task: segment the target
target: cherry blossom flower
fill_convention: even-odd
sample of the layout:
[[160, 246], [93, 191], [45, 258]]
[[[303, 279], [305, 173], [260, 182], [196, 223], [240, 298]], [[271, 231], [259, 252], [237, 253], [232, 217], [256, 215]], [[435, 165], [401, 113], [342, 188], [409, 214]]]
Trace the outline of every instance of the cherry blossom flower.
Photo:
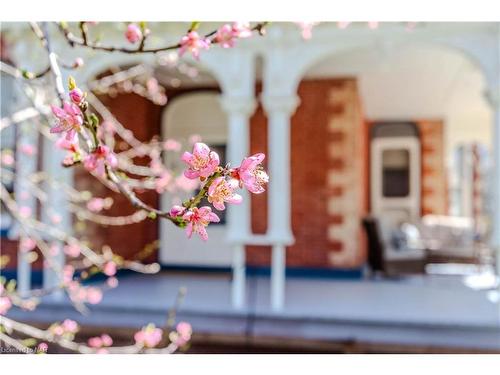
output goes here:
[[312, 35], [312, 31], [314, 27], [319, 23], [317, 22], [299, 22], [298, 25], [301, 29], [301, 32], [302, 38], [306, 40], [311, 39]]
[[139, 26], [133, 23], [130, 23], [127, 27], [127, 29], [125, 33], [126, 38], [129, 42], [133, 44], [137, 42], [142, 39], [143, 35], [141, 30]]
[[85, 94], [77, 87], [76, 87], [69, 92], [69, 96], [72, 102], [77, 105], [80, 105], [83, 100], [84, 100], [85, 96]]
[[239, 168], [237, 168], [232, 171], [232, 176], [240, 181], [240, 186], [244, 185], [250, 192], [258, 194], [265, 191], [264, 186], [269, 181], [269, 177], [263, 169], [261, 164], [265, 157], [264, 153], [258, 153], [244, 159], [241, 164]]
[[0, 315], [5, 315], [10, 308], [12, 307], [12, 303], [9, 297], [0, 297]]
[[28, 218], [31, 217], [32, 213], [32, 209], [30, 207], [26, 206], [21, 206], [19, 209], [19, 215], [24, 218]]
[[113, 343], [113, 341], [111, 337], [107, 334], [103, 334], [101, 335], [102, 345], [105, 346], [111, 346]]
[[215, 36], [215, 40], [220, 44], [222, 48], [232, 48], [235, 44], [235, 40], [239, 38], [243, 38], [250, 37], [252, 33], [248, 23], [235, 23], [231, 24], [226, 24], [220, 27], [217, 31]]
[[24, 154], [28, 156], [31, 156], [35, 155], [37, 150], [36, 147], [30, 144], [22, 144], [20, 147], [20, 151]]
[[14, 165], [15, 161], [15, 159], [12, 153], [10, 152], [3, 152], [1, 156], [1, 160], [2, 164], [7, 165], [5, 166], [10, 166]]
[[85, 168], [89, 171], [94, 171], [100, 176], [105, 176], [105, 164], [107, 163], [110, 167], [115, 168], [117, 165], [117, 161], [116, 157], [110, 150], [108, 146], [102, 145], [98, 146], [94, 152], [86, 156], [84, 160], [84, 164]]
[[163, 144], [163, 146], [164, 150], [169, 151], [180, 151], [182, 146], [181, 143], [173, 139], [167, 139]]
[[113, 343], [113, 341], [111, 337], [107, 334], [102, 334], [101, 336], [97, 336], [89, 338], [87, 342], [90, 347], [95, 348], [110, 347]]
[[43, 353], [47, 352], [48, 348], [48, 344], [44, 342], [42, 342], [38, 344], [37, 348], [37, 352], [43, 352]]
[[69, 244], [64, 246], [63, 249], [64, 253], [69, 256], [72, 257], [77, 257], [80, 255], [81, 251], [81, 250], [79, 245], [75, 243], [71, 244]]
[[187, 208], [177, 205], [173, 205], [169, 212], [170, 216], [175, 217], [182, 215], [183, 215], [186, 209]]
[[115, 277], [109, 277], [106, 282], [109, 288], [115, 288], [117, 287], [119, 283], [117, 278]]
[[108, 262], [104, 265], [103, 270], [104, 274], [108, 276], [113, 276], [116, 274], [117, 270], [117, 268], [116, 263], [115, 263], [111, 261], [109, 262]]
[[149, 324], [148, 326], [144, 327], [139, 331], [135, 333], [134, 338], [137, 344], [142, 345], [148, 348], [152, 348], [159, 344], [162, 338], [163, 333], [160, 328], [156, 328], [154, 324]]
[[101, 198], [96, 197], [92, 198], [87, 202], [86, 206], [89, 211], [95, 212], [99, 212], [103, 210], [103, 209], [107, 209], [110, 208], [113, 202], [112, 198]]
[[36, 247], [36, 241], [31, 238], [25, 237], [24, 236], [21, 240], [19, 245], [20, 247], [21, 252], [26, 253], [32, 250]]
[[64, 102], [63, 108], [52, 105], [51, 108], [54, 115], [57, 119], [57, 124], [49, 130], [52, 133], [58, 133], [67, 132], [66, 135], [67, 140], [72, 140], [76, 132], [79, 132], [83, 123], [83, 116], [78, 106], [73, 103]]
[[81, 57], [77, 57], [77, 59], [76, 57], [73, 63], [73, 68], [79, 68], [83, 66], [84, 65], [84, 61]]
[[185, 176], [190, 179], [195, 179], [199, 177], [206, 178], [213, 174], [220, 163], [219, 156], [215, 151], [211, 151], [209, 147], [205, 144], [200, 142], [194, 143], [193, 153], [185, 152], [181, 159], [190, 167], [183, 172]]
[[219, 177], [214, 179], [210, 186], [208, 190], [208, 201], [218, 210], [224, 210], [225, 208], [224, 202], [235, 204], [239, 204], [242, 200], [242, 196], [234, 192], [238, 187], [238, 181], [234, 179], [230, 179], [228, 182], [224, 177]]
[[187, 51], [191, 52], [192, 56], [199, 61], [200, 50], [203, 49], [208, 50], [211, 42], [207, 39], [200, 37], [196, 31], [190, 31], [189, 33], [181, 38], [179, 52], [179, 56], [181, 56]]
[[73, 334], [77, 332], [79, 329], [79, 328], [78, 324], [74, 321], [69, 319], [65, 319], [62, 324], [62, 326], [65, 332], [73, 333]]
[[185, 322], [182, 321], [177, 324], [176, 328], [178, 335], [179, 333], [180, 339], [184, 342], [182, 343], [177, 342], [179, 343], [177, 344], [181, 345], [185, 343], [190, 340], [192, 333], [192, 327], [189, 323]]
[[103, 343], [101, 337], [97, 336], [95, 337], [90, 337], [87, 342], [89, 347], [95, 348], [99, 348], [103, 346]]
[[154, 183], [156, 191], [160, 194], [166, 191], [171, 191], [173, 188], [172, 180], [173, 180], [172, 176], [168, 171], [164, 171], [160, 176], [159, 178], [155, 179]]
[[94, 287], [90, 287], [86, 289], [87, 293], [87, 297], [86, 300], [91, 304], [98, 304], [102, 299], [102, 291], [99, 289]]
[[195, 207], [191, 209], [184, 214], [182, 218], [188, 222], [186, 229], [186, 234], [188, 238], [191, 238], [193, 232], [197, 233], [205, 242], [208, 238], [208, 235], [206, 229], [210, 222], [219, 222], [220, 220], [216, 214], [212, 212], [211, 208], [207, 206], [199, 208]]
[[79, 151], [78, 137], [76, 133], [74, 133], [71, 137], [63, 136], [57, 139], [56, 143], [56, 147], [60, 149], [66, 150], [74, 153]]

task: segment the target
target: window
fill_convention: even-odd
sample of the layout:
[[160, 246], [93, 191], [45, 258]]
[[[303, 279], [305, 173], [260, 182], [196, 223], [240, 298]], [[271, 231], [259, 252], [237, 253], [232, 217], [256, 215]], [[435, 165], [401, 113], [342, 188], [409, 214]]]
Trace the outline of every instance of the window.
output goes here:
[[406, 197], [409, 195], [410, 181], [410, 158], [409, 151], [405, 149], [392, 149], [390, 150], [384, 150], [382, 154], [382, 174], [383, 196], [391, 198], [400, 197]]

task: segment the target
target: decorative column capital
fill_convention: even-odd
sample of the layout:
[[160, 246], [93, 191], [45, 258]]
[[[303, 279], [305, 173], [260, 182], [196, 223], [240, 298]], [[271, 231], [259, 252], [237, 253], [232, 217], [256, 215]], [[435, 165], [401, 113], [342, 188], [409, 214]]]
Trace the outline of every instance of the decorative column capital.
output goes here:
[[254, 97], [242, 96], [231, 96], [221, 95], [220, 102], [223, 109], [228, 114], [232, 113], [236, 113], [243, 114], [249, 116], [253, 114], [255, 110], [257, 105], [257, 101]]
[[300, 98], [296, 95], [267, 95], [263, 94], [261, 97], [261, 101], [263, 105], [266, 112], [268, 113], [277, 111], [291, 114], [294, 113], [297, 107], [300, 103]]

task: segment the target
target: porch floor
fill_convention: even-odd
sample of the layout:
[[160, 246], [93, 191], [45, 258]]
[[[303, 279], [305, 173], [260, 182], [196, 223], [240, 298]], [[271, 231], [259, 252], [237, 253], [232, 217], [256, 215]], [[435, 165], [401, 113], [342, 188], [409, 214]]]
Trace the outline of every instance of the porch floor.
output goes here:
[[106, 292], [102, 303], [91, 307], [92, 314], [85, 316], [74, 310], [66, 298], [60, 300], [46, 299], [34, 313], [12, 309], [8, 315], [19, 320], [34, 322], [49, 322], [70, 318], [83, 325], [113, 327], [139, 327], [150, 322], [161, 325], [165, 322], [167, 311], [173, 304], [180, 287], [186, 287], [187, 293], [178, 314], [178, 320], [186, 320], [192, 324], [195, 333], [210, 335], [222, 335], [252, 337], [272, 337], [305, 340], [346, 341], [376, 343], [395, 345], [412, 345], [491, 350], [500, 351], [500, 310], [496, 291], [476, 290], [465, 284], [463, 277], [427, 275], [407, 277], [395, 280], [324, 280], [288, 278], [286, 282], [286, 298], [284, 311], [275, 312], [270, 309], [270, 288], [269, 277], [250, 277], [247, 281], [247, 303], [243, 310], [234, 310], [231, 305], [231, 279], [229, 275], [219, 274], [182, 273], [166, 271], [154, 276], [140, 275], [128, 275], [121, 277], [119, 288]]

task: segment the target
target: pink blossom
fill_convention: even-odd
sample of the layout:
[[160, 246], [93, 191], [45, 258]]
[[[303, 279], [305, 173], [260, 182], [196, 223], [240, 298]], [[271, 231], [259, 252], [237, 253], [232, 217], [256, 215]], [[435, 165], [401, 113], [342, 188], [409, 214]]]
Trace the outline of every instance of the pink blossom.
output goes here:
[[84, 65], [84, 61], [81, 57], [77, 57], [77, 59], [76, 57], [73, 63], [73, 68], [79, 68], [83, 66]]
[[181, 158], [189, 167], [184, 173], [185, 176], [190, 179], [195, 179], [199, 177], [206, 178], [213, 174], [219, 165], [219, 157], [217, 153], [213, 151], [204, 143], [199, 142], [194, 144], [193, 153], [185, 152]]
[[173, 205], [169, 212], [170, 216], [175, 217], [182, 215], [183, 215], [184, 211], [185, 213], [186, 208], [178, 205]]
[[53, 243], [52, 245], [51, 243], [49, 250], [49, 254], [54, 257], [58, 255], [59, 253], [59, 247], [57, 243]]
[[182, 37], [180, 43], [179, 56], [181, 56], [187, 51], [191, 52], [194, 58], [198, 60], [199, 59], [200, 49], [208, 50], [211, 42], [207, 39], [200, 37], [196, 31], [190, 31], [188, 34]]
[[77, 105], [81, 104], [81, 103], [85, 97], [85, 95], [80, 89], [76, 87], [69, 92], [69, 96], [73, 103]]
[[192, 327], [189, 323], [181, 321], [177, 324], [176, 329], [178, 333], [183, 340], [187, 342], [191, 338], [192, 332]]
[[19, 209], [19, 215], [24, 218], [28, 218], [32, 215], [32, 211], [30, 207], [25, 206], [21, 206]]
[[317, 22], [299, 22], [298, 24], [301, 29], [301, 32], [302, 38], [306, 40], [311, 39], [312, 35], [312, 31], [315, 25], [317, 25]]
[[115, 275], [117, 271], [117, 267], [115, 263], [111, 261], [109, 262], [108, 262], [104, 265], [103, 270], [104, 274], [108, 276], [113, 276]]
[[104, 209], [107, 205], [106, 199], [94, 197], [89, 200], [86, 205], [87, 209], [93, 212], [99, 212]]
[[62, 216], [58, 214], [52, 214], [50, 218], [52, 223], [54, 224], [58, 224], [62, 222]]
[[160, 194], [164, 192], [164, 191], [171, 190], [172, 188], [171, 184], [172, 180], [172, 176], [168, 171], [164, 171], [159, 178], [155, 179], [155, 187], [156, 191]]
[[181, 147], [181, 143], [173, 139], [167, 139], [163, 144], [163, 148], [167, 151], [180, 151], [182, 146]]
[[26, 253], [32, 250], [36, 247], [36, 241], [30, 238], [24, 237], [21, 240], [19, 245], [20, 247], [21, 252]]
[[107, 286], [111, 288], [116, 288], [118, 285], [118, 279], [115, 277], [109, 277], [106, 282]]
[[85, 168], [89, 171], [94, 171], [100, 176], [105, 176], [105, 164], [107, 163], [110, 167], [115, 168], [117, 165], [117, 161], [116, 157], [110, 149], [106, 145], [98, 146], [94, 152], [86, 156], [84, 160], [84, 164]]
[[73, 280], [74, 272], [75, 270], [73, 266], [69, 265], [65, 265], [63, 268], [63, 282], [65, 283], [69, 283]]
[[12, 307], [12, 303], [9, 297], [0, 297], [0, 315], [5, 315], [10, 308]]
[[113, 343], [113, 341], [111, 337], [107, 334], [103, 334], [101, 335], [102, 345], [105, 346], [111, 346]]
[[129, 42], [133, 44], [137, 42], [142, 39], [143, 35], [141, 29], [136, 24], [132, 23], [130, 23], [127, 27], [127, 29], [125, 33], [126, 38]]
[[162, 338], [163, 333], [160, 328], [156, 328], [154, 324], [149, 324], [148, 326], [144, 327], [139, 331], [135, 333], [134, 338], [136, 343], [144, 346], [150, 348], [154, 347], [159, 344]]
[[75, 244], [69, 244], [63, 247], [63, 250], [65, 254], [71, 257], [77, 257], [80, 255], [81, 251], [80, 247], [78, 244], [74, 243]]
[[30, 144], [22, 144], [20, 147], [20, 151], [24, 154], [30, 156], [31, 156], [35, 155], [37, 150], [36, 147]]
[[8, 152], [2, 153], [1, 160], [2, 164], [7, 165], [5, 166], [10, 166], [14, 165], [15, 161], [15, 159], [12, 153]]
[[199, 208], [195, 207], [188, 211], [183, 215], [183, 219], [187, 221], [186, 232], [188, 238], [191, 238], [193, 232], [197, 233], [205, 241], [209, 238], [205, 228], [209, 225], [210, 222], [219, 222], [220, 220], [216, 214], [212, 212], [211, 207], [206, 206]]
[[38, 352], [47, 352], [48, 348], [48, 344], [46, 342], [42, 342], [38, 344], [37, 349]]
[[66, 136], [67, 140], [72, 140], [76, 132], [79, 132], [83, 123], [83, 116], [78, 106], [73, 103], [64, 102], [62, 109], [56, 106], [52, 105], [51, 108], [54, 115], [57, 119], [57, 123], [56, 126], [51, 128], [50, 133], [56, 133], [67, 132]]
[[234, 23], [232, 24], [226, 24], [222, 26], [218, 29], [216, 33], [215, 40], [220, 44], [222, 48], [230, 48], [234, 46], [236, 39], [241, 38], [245, 38], [251, 36], [251, 31], [249, 27], [248, 23]]
[[87, 293], [87, 301], [91, 304], [98, 304], [102, 299], [102, 293], [100, 289], [94, 287], [90, 287], [86, 289]]
[[79, 328], [78, 324], [74, 321], [69, 319], [65, 319], [62, 324], [62, 326], [66, 333], [67, 332], [71, 333], [75, 333], [77, 332]]
[[219, 177], [214, 179], [210, 186], [208, 190], [208, 201], [218, 210], [224, 210], [225, 208], [224, 202], [235, 204], [239, 204], [242, 200], [242, 196], [234, 192], [238, 187], [238, 181], [234, 179], [230, 179], [228, 182], [224, 177]]
[[56, 147], [72, 152], [78, 152], [79, 145], [78, 142], [78, 136], [75, 132], [71, 137], [63, 136], [57, 139], [56, 143]]
[[103, 346], [103, 343], [101, 337], [97, 336], [95, 337], [93, 337], [89, 338], [87, 342], [89, 347], [95, 348], [99, 348]]
[[258, 194], [265, 191], [264, 186], [269, 181], [269, 177], [263, 169], [261, 164], [265, 157], [264, 153], [259, 153], [246, 158], [242, 162], [240, 167], [235, 169], [232, 174], [235, 178], [239, 179], [240, 185], [244, 185], [250, 192]]
[[116, 129], [115, 125], [112, 121], [106, 120], [100, 124], [100, 125], [97, 130], [97, 134], [99, 138], [103, 139], [105, 135], [109, 135], [112, 136], [116, 133]]

